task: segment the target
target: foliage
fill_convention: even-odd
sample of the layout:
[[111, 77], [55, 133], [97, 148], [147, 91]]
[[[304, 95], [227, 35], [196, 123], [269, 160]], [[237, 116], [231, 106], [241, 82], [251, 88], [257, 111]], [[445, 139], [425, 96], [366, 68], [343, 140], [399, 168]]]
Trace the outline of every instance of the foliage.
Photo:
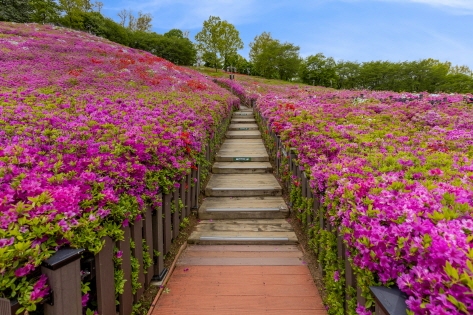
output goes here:
[[214, 16], [210, 16], [208, 20], [203, 22], [203, 28], [195, 37], [198, 49], [203, 53], [211, 56], [212, 65], [217, 71], [220, 59], [225, 66], [229, 57], [237, 52], [238, 50], [243, 48], [243, 43], [240, 38], [238, 30], [233, 25], [226, 21]]
[[[473, 111], [462, 95], [410, 94], [399, 94], [391, 92], [345, 91], [295, 86], [266, 86], [259, 82], [257, 90], [261, 95], [257, 102], [257, 108], [269, 124], [269, 128], [280, 135], [284, 146], [294, 148], [299, 156], [297, 162], [307, 170], [313, 194], [320, 194], [324, 213], [335, 231], [343, 235], [361, 293], [366, 299], [366, 304], [356, 306], [356, 312], [365, 314], [373, 302], [368, 286], [381, 284], [388, 286], [395, 284], [408, 295], [407, 304], [413, 314], [467, 314], [473, 312], [473, 301], [470, 293], [473, 288], [473, 214], [473, 153], [470, 130], [473, 123]], [[317, 252], [326, 272], [325, 283], [333, 313], [341, 312], [340, 302], [345, 297], [339, 287], [343, 266], [337, 263], [334, 233], [312, 227], [308, 230], [312, 238], [310, 243]], [[300, 197], [296, 180], [290, 195], [300, 217], [304, 221], [305, 199]], [[242, 91], [254, 93], [254, 82], [239, 76]], [[347, 302], [349, 313], [354, 314], [355, 300], [351, 297]], [[353, 289], [346, 288], [345, 294], [354, 298]]]
[[283, 80], [290, 80], [295, 78], [298, 73], [301, 61], [299, 55], [299, 47], [289, 43], [280, 43], [280, 41], [272, 38], [270, 33], [263, 32], [261, 35], [255, 37], [254, 42], [250, 43], [250, 59], [254, 66], [255, 71], [260, 75], [266, 78], [277, 78]]
[[[0, 23], [0, 45], [2, 52], [0, 59], [0, 189], [0, 297], [17, 298], [23, 307], [32, 310], [45, 294], [40, 282], [29, 277], [37, 267], [63, 245], [85, 249], [93, 253], [99, 252], [103, 245], [102, 237], [109, 236], [116, 240], [124, 239], [121, 228], [140, 219], [146, 208], [159, 206], [158, 191], [168, 189], [202, 158], [202, 145], [214, 131], [227, 118], [237, 99], [196, 72], [178, 67], [149, 53], [124, 47], [90, 34], [48, 25]], [[118, 293], [123, 281], [123, 274], [118, 268], [115, 272]]]
[[360, 63], [347, 61], [340, 61], [336, 62], [330, 57], [326, 57], [321, 53], [307, 57], [302, 64], [300, 72], [302, 81], [307, 84], [348, 89], [390, 90], [400, 92], [416, 92], [427, 91], [432, 93], [437, 92], [455, 92], [464, 93], [473, 92], [473, 73], [467, 66], [453, 66], [448, 62], [442, 62], [432, 59], [427, 59], [416, 61], [395, 62], [383, 61], [372, 61]]

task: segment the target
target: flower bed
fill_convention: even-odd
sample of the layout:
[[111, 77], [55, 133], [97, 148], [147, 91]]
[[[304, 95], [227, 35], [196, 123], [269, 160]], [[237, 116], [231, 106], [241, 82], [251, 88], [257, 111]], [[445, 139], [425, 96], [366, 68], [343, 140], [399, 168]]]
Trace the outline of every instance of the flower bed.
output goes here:
[[166, 192], [176, 189], [174, 183], [205, 158], [203, 146], [227, 117], [238, 100], [225, 90], [220, 88], [195, 71], [179, 67], [148, 53], [127, 48], [92, 35], [71, 30], [34, 24], [0, 23], [0, 288], [2, 297], [17, 298], [22, 305], [29, 306], [41, 301], [45, 294], [43, 277], [33, 284], [27, 276], [62, 245], [85, 248], [93, 253], [98, 253], [103, 245], [102, 237], [120, 235], [120, 227], [139, 220], [146, 206], [156, 206], [160, 204], [157, 194], [159, 190]]
[[[473, 196], [473, 111], [461, 95], [437, 95], [419, 94], [403, 95], [389, 92], [341, 91], [279, 86], [273, 90], [267, 86], [257, 102], [257, 108], [272, 131], [280, 135], [283, 145], [295, 151], [299, 164], [310, 178], [310, 185], [314, 193], [319, 195], [323, 205], [322, 217], [327, 219], [344, 238], [362, 295], [367, 299], [365, 305], [358, 305], [356, 313], [367, 314], [373, 300], [367, 287], [378, 284], [389, 285], [397, 284], [408, 296], [407, 304], [411, 312], [418, 314], [469, 314], [473, 312], [473, 220], [472, 216]], [[312, 224], [309, 233], [321, 261], [332, 262], [324, 267], [329, 309], [329, 314], [343, 314], [345, 294], [353, 297], [356, 292], [343, 292], [341, 275], [344, 267], [337, 259], [337, 243], [332, 234]], [[300, 184], [294, 179], [291, 196], [295, 208], [303, 212], [313, 209], [308, 201], [300, 197]], [[347, 313], [355, 313], [355, 304], [349, 302]], [[300, 213], [301, 219], [309, 214]]]

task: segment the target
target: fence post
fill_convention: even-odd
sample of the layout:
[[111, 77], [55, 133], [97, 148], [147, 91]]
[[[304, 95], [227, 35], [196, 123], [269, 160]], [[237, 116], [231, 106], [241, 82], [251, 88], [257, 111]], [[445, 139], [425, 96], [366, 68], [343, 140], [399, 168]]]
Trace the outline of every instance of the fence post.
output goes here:
[[[151, 258], [152, 260], [154, 256], [153, 253], [154, 244], [153, 243], [153, 238], [152, 215], [152, 209], [148, 206], [143, 224], [143, 233], [146, 243], [148, 247], [148, 254]], [[153, 265], [152, 265], [148, 267], [147, 272], [145, 276], [145, 287], [146, 289], [149, 285], [153, 276]]]
[[[159, 252], [159, 256], [156, 259], [154, 266], [154, 275], [153, 279], [160, 279], [166, 272], [164, 265], [164, 261], [163, 257], [165, 253], [164, 252], [164, 231], [163, 220], [162, 215], [163, 217], [164, 199], [162, 204], [157, 210], [153, 216], [152, 228], [153, 230], [152, 234], [153, 236], [153, 250]], [[158, 198], [162, 199], [163, 194], [161, 192]]]
[[118, 247], [121, 252], [122, 250], [122, 269], [124, 273], [124, 278], [126, 281], [124, 285], [124, 290], [123, 294], [119, 295], [119, 315], [127, 315], [131, 314], [132, 310], [133, 299], [131, 283], [131, 260], [130, 239], [131, 235], [130, 230], [130, 226], [122, 228], [124, 232], [124, 240], [118, 242]]
[[185, 187], [186, 183], [186, 178], [187, 177], [183, 176], [180, 181], [180, 189], [179, 193], [180, 199], [183, 205], [183, 207], [180, 214], [181, 221], [183, 221], [184, 218], [187, 217], [186, 208], [187, 207], [186, 200], [186, 191]]
[[348, 288], [350, 287], [356, 289], [356, 278], [348, 256], [348, 250], [346, 247], [345, 243], [342, 243], [343, 250], [345, 253], [345, 283], [346, 288], [345, 293], [345, 309], [348, 309], [347, 304], [348, 300], [355, 298], [357, 298], [354, 296], [350, 296], [348, 293]]
[[108, 237], [104, 237], [104, 246], [100, 252], [95, 255], [96, 281], [98, 312], [102, 315], [116, 315], [114, 276], [113, 251], [113, 242], [111, 238], [107, 236]]
[[172, 235], [171, 224], [172, 226], [171, 215], [171, 194], [167, 193], [163, 193], [163, 198], [164, 228], [164, 251], [163, 255], [167, 254], [169, 251], [171, 247]]
[[81, 255], [85, 249], [60, 249], [51, 257], [42, 263], [41, 272], [47, 276], [52, 293], [53, 305], [45, 304], [44, 311], [46, 315], [60, 315], [64, 314], [73, 315], [82, 315], [81, 288], [80, 261]]
[[[20, 306], [17, 300], [11, 300], [4, 298], [0, 298], [0, 314], [5, 315], [15, 315], [17, 310], [21, 307]], [[20, 314], [22, 315], [25, 313], [23, 312]]]
[[173, 239], [176, 239], [179, 235], [179, 231], [180, 225], [179, 227], [180, 222], [179, 213], [179, 189], [175, 188], [175, 189], [172, 196], [174, 208], [174, 212], [172, 215], [172, 235]]
[[136, 294], [134, 296], [134, 303], [138, 302], [141, 296], [143, 295], [144, 291], [145, 280], [143, 268], [143, 255], [142, 230], [143, 220], [138, 220], [140, 221], [135, 221], [132, 227], [131, 232], [131, 237], [135, 244], [135, 248], [132, 251], [134, 257], [138, 260], [139, 264], [139, 274], [138, 281], [141, 285], [141, 288], [137, 290]]
[[406, 296], [396, 287], [391, 288], [385, 287], [381, 287], [371, 286], [370, 289], [375, 298], [375, 315], [403, 315], [407, 314]]
[[186, 175], [187, 190], [186, 191], [186, 216], [190, 215], [191, 211], [192, 203], [191, 197], [192, 197], [191, 181], [192, 177], [191, 178], [192, 171]]

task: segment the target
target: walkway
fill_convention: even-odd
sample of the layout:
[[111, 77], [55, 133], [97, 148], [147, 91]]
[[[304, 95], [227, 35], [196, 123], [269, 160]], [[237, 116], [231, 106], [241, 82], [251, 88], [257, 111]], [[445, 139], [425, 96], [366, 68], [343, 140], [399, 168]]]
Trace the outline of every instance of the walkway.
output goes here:
[[298, 246], [297, 238], [291, 226], [285, 219], [289, 214], [288, 209], [281, 195], [283, 190], [272, 173], [272, 167], [250, 108], [234, 112], [232, 122], [226, 135], [226, 140], [217, 154], [211, 177], [205, 191], [206, 198], [199, 210], [200, 222], [188, 240], [189, 245], [180, 258], [167, 286], [167, 292], [160, 297], [152, 315], [171, 314], [213, 314], [217, 315], [246, 314], [300, 314], [323, 315], [327, 314], [307, 266], [304, 265], [303, 256]]

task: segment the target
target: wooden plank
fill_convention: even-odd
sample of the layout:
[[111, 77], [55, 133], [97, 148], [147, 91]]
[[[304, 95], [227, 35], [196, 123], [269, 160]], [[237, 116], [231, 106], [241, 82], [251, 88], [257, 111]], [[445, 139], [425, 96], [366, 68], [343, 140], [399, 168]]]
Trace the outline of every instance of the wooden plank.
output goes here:
[[[143, 232], [146, 243], [148, 247], [148, 254], [152, 259], [153, 257], [153, 238], [152, 215], [152, 210], [149, 206], [145, 214], [143, 225]], [[146, 289], [149, 285], [153, 276], [153, 266], [152, 264], [149, 268], [148, 266], [147, 272], [145, 275], [145, 287]]]
[[198, 167], [197, 174], [197, 179], [196, 200], [195, 207], [198, 208], [199, 206], [199, 199], [201, 188], [201, 182], [200, 184], [201, 178], [201, 166], [199, 165], [196, 166]]
[[131, 237], [135, 244], [135, 248], [132, 251], [132, 255], [137, 259], [140, 266], [139, 271], [138, 281], [141, 285], [141, 286], [134, 295], [134, 302], [137, 303], [144, 292], [145, 280], [143, 266], [143, 257], [142, 234], [142, 228], [143, 220], [138, 220], [140, 221], [135, 221], [131, 229]]
[[313, 297], [319, 295], [316, 286], [305, 284], [292, 284], [289, 290], [287, 285], [267, 285], [264, 283], [252, 285], [251, 286], [241, 282], [230, 284], [229, 283], [221, 284], [217, 286], [209, 284], [194, 284], [191, 282], [186, 284], [182, 282], [178, 284], [172, 282], [167, 286], [175, 295], [195, 295], [198, 291], [201, 296], [218, 295], [235, 295], [248, 296], [252, 295], [275, 296], [283, 297], [290, 296], [304, 296]]
[[[164, 262], [163, 258], [164, 254], [164, 231], [162, 215], [163, 215], [163, 204], [157, 208], [157, 209], [152, 218], [153, 238], [153, 250], [158, 252], [161, 254], [157, 258], [154, 264], [154, 270], [153, 275], [159, 275], [164, 268]], [[159, 194], [158, 198], [162, 200], [162, 194]], [[152, 257], [154, 258], [154, 254]]]
[[207, 250], [209, 251], [186, 251], [182, 257], [212, 257], [216, 258], [219, 257], [250, 258], [256, 258], [254, 257], [263, 258], [272, 258], [291, 257], [302, 258], [303, 256], [302, 252], [298, 251], [264, 251], [260, 252], [252, 251], [213, 251]]
[[[177, 315], [221, 315], [223, 314], [228, 315], [241, 315], [243, 310], [239, 310], [224, 308], [206, 308], [192, 309], [190, 314], [190, 310], [184, 309], [166, 308], [162, 307], [159, 311], [153, 312], [152, 315], [170, 314]], [[264, 309], [253, 310], [249, 309], [244, 311], [244, 315], [288, 315], [288, 310], [284, 309], [279, 310], [273, 309]], [[325, 315], [327, 314], [325, 310], [300, 310], [290, 310], [290, 315]]]
[[186, 180], [185, 175], [180, 181], [179, 198], [181, 201], [183, 205], [183, 208], [181, 209], [180, 216], [180, 221], [182, 221], [186, 216], [187, 218], [186, 209], [186, 191], [185, 187], [186, 183]]
[[119, 295], [119, 315], [130, 315], [132, 311], [133, 299], [132, 291], [131, 286], [131, 260], [130, 239], [131, 235], [130, 231], [130, 227], [123, 227], [124, 235], [124, 240], [118, 242], [118, 246], [119, 250], [123, 252], [122, 259], [122, 269], [124, 273], [124, 278], [126, 281], [124, 285], [124, 290], [123, 294]]
[[235, 252], [246, 252], [244, 251], [253, 252], [278, 251], [285, 252], [300, 252], [298, 246], [294, 245], [273, 246], [261, 245], [188, 245], [186, 249], [186, 254], [187, 252], [208, 251], [212, 251]]
[[175, 188], [175, 189], [172, 195], [172, 201], [174, 209], [174, 213], [172, 213], [172, 238], [175, 239], [179, 236], [179, 232], [180, 226], [179, 227], [180, 222], [179, 205], [179, 189]]
[[191, 181], [192, 185], [191, 190], [191, 209], [196, 208], [196, 200], [197, 192], [196, 194], [197, 189], [197, 185], [196, 181], [197, 177], [197, 170], [193, 169], [192, 168], [191, 177]]
[[191, 199], [191, 172], [186, 175], [186, 182], [187, 186], [186, 191], [186, 213], [185, 215], [186, 217], [190, 215], [191, 213], [192, 202]]
[[298, 297], [294, 297], [288, 296], [283, 299], [280, 297], [264, 296], [260, 295], [252, 296], [216, 296], [211, 296], [206, 299], [200, 295], [174, 295], [170, 289], [170, 293], [162, 297], [158, 302], [158, 307], [172, 307], [195, 309], [197, 305], [201, 308], [211, 307], [212, 308], [225, 308], [241, 310], [250, 309], [285, 309], [289, 311], [295, 308], [300, 309], [312, 310], [317, 309], [321, 310], [325, 308], [322, 302], [306, 296]]
[[163, 253], [164, 255], [168, 253], [171, 247], [172, 239], [172, 226], [171, 228], [172, 223], [171, 218], [172, 220], [171, 211], [171, 194], [168, 194], [164, 193], [163, 196], [163, 203], [164, 225], [164, 251]]
[[44, 304], [44, 310], [45, 314], [50, 315], [61, 315], [65, 314], [76, 315], [82, 315], [81, 291], [80, 258], [56, 270], [52, 270], [42, 266], [40, 271], [48, 277], [48, 283], [53, 293], [54, 305]]
[[303, 264], [301, 258], [289, 257], [284, 257], [280, 258], [276, 257], [267, 258], [265, 257], [247, 258], [243, 258], [219, 257], [184, 257], [179, 260], [178, 265], [202, 265], [223, 266], [227, 265], [246, 266], [297, 266]]
[[115, 304], [115, 290], [114, 275], [113, 252], [113, 248], [114, 244], [111, 238], [107, 236], [108, 237], [104, 237], [105, 245], [99, 253], [95, 255], [96, 278], [97, 300], [97, 305], [99, 314], [104, 315], [116, 315]]
[[206, 277], [210, 277], [208, 278], [217, 277], [219, 278], [224, 277], [230, 274], [237, 274], [241, 276], [247, 275], [252, 277], [255, 276], [280, 275], [287, 275], [291, 277], [295, 275], [310, 275], [310, 272], [307, 266], [303, 265], [299, 266], [225, 266], [220, 266], [216, 267], [212, 266], [184, 266], [179, 269], [175, 269], [173, 273], [176, 277], [193, 277], [197, 275], [201, 275], [204, 282]]

